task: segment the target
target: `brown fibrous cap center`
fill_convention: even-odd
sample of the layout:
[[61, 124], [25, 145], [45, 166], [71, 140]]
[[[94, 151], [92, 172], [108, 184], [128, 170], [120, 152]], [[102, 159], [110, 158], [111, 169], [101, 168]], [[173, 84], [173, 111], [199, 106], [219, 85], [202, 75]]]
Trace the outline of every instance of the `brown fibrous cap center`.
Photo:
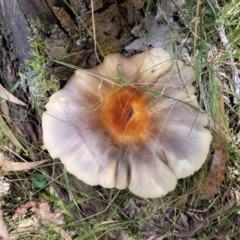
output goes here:
[[149, 131], [150, 123], [149, 97], [146, 91], [141, 90], [131, 87], [123, 87], [118, 90], [116, 90], [105, 99], [100, 107], [100, 118], [103, 125], [106, 130], [111, 136], [113, 140], [119, 143], [127, 143], [131, 141], [137, 142], [147, 136]]

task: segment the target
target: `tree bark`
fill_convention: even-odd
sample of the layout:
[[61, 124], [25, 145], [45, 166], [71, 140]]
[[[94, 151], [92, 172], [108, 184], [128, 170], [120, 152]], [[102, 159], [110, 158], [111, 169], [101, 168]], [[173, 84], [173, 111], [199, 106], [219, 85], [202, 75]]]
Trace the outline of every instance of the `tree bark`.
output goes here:
[[31, 59], [29, 38], [37, 37], [43, 41], [46, 47], [45, 51], [49, 58], [49, 63], [47, 67], [50, 72], [61, 79], [67, 79], [73, 70], [54, 64], [51, 60], [63, 57], [65, 62], [82, 67], [91, 67], [97, 64], [96, 54], [94, 50], [93, 23], [95, 27], [96, 42], [102, 51], [97, 51], [105, 53], [120, 51], [131, 39], [131, 35], [130, 31], [136, 23], [136, 10], [142, 7], [141, 1], [129, 1], [131, 0], [119, 1], [115, 0], [109, 1], [100, 0], [91, 2], [90, 0], [70, 0], [68, 4], [67, 1], [51, 0], [23, 0], [19, 1], [3, 1], [0, 16], [1, 30], [1, 35], [3, 35], [6, 42], [6, 47], [11, 50], [12, 56], [22, 69], [25, 63], [25, 59]]

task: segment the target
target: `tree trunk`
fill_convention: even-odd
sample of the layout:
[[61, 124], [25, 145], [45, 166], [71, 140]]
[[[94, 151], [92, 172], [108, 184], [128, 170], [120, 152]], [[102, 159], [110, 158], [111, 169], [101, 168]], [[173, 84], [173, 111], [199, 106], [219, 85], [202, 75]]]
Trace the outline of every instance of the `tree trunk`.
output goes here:
[[[5, 47], [12, 52], [15, 62], [20, 64], [20, 67], [25, 64], [25, 60], [31, 59], [29, 38], [37, 37], [43, 41], [45, 45], [45, 50], [50, 60], [65, 56], [64, 61], [82, 67], [91, 67], [97, 64], [96, 52], [94, 51], [93, 24], [95, 28], [95, 35], [99, 54], [120, 51], [131, 39], [131, 35], [130, 31], [136, 23], [136, 10], [142, 7], [141, 1], [132, 1], [128, 0], [122, 1], [106, 1], [100, 0], [91, 2], [90, 0], [70, 0], [69, 2], [56, 0], [22, 0], [20, 1], [3, 1], [0, 16], [0, 20], [3, 38]], [[50, 61], [48, 67], [49, 70], [61, 79], [66, 79], [72, 70], [54, 64]]]

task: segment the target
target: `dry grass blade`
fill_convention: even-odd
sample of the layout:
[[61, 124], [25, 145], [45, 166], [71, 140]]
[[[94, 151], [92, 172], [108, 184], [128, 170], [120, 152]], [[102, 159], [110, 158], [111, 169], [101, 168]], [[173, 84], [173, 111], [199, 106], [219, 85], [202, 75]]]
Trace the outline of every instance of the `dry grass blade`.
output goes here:
[[11, 161], [1, 153], [0, 154], [0, 167], [2, 172], [17, 171], [21, 171], [30, 169], [40, 165], [48, 161], [50, 160], [43, 160], [36, 162], [28, 162], [24, 163], [20, 162], [13, 162]]
[[226, 129], [224, 125], [222, 117], [224, 113], [223, 87], [223, 83], [220, 90], [220, 93], [219, 102], [216, 120], [216, 135], [214, 143], [214, 153], [212, 163], [208, 177], [206, 183], [204, 191], [207, 196], [210, 197], [218, 191], [221, 184], [224, 179], [225, 167], [226, 162], [228, 161], [229, 157], [225, 143], [227, 138], [226, 133]]
[[[3, 101], [0, 105], [0, 114], [1, 112], [0, 122], [1, 122], [5, 121], [2, 119], [5, 119], [6, 123], [6, 124], [3, 124], [3, 126], [7, 126], [6, 125], [11, 127], [11, 129], [15, 132], [20, 135], [22, 135], [21, 131], [18, 128], [14, 122], [15, 121], [12, 121], [10, 114], [9, 106], [7, 102], [5, 101]], [[23, 148], [22, 146], [19, 148]], [[12, 133], [11, 130], [10, 132]], [[17, 138], [16, 140], [18, 141]], [[19, 142], [18, 143], [21, 145]], [[17, 147], [16, 144], [15, 146]], [[7, 136], [9, 136], [8, 134]]]
[[0, 116], [0, 122], [1, 130], [4, 135], [8, 137], [8, 138], [15, 146], [16, 147], [23, 150], [23, 151], [27, 151], [24, 148], [15, 136], [12, 131], [9, 127], [5, 122], [1, 115]]
[[9, 107], [7, 102], [5, 101], [3, 101], [0, 105], [0, 109], [1, 115], [5, 118], [7, 123], [10, 125], [11, 124], [10, 113]]
[[18, 104], [23, 106], [27, 106], [26, 104], [14, 96], [10, 93], [0, 84], [0, 98], [10, 101], [10, 102]]
[[10, 240], [10, 238], [8, 230], [4, 220], [2, 210], [0, 210], [0, 235], [3, 239], [4, 240]]

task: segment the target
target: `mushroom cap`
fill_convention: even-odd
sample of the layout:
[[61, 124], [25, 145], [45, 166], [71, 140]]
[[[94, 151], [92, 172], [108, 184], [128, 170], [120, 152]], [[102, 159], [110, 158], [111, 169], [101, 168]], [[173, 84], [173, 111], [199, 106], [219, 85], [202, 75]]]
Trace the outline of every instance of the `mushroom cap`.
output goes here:
[[194, 72], [192, 68], [185, 65], [180, 61], [173, 60], [167, 52], [160, 48], [154, 48], [148, 51], [130, 57], [126, 57], [120, 54], [109, 54], [100, 65], [88, 70], [77, 70], [68, 81], [65, 87], [52, 95], [46, 107], [47, 111], [43, 114], [42, 121], [44, 143], [52, 158], [59, 158], [69, 172], [89, 185], [100, 185], [106, 188], [114, 188], [123, 189], [127, 187], [136, 195], [146, 198], [155, 198], [166, 194], [174, 189], [177, 183], [177, 179], [189, 176], [199, 169], [206, 160], [212, 138], [210, 132], [205, 128], [209, 121], [207, 115], [201, 112], [195, 94], [195, 89], [192, 85], [194, 78]]

